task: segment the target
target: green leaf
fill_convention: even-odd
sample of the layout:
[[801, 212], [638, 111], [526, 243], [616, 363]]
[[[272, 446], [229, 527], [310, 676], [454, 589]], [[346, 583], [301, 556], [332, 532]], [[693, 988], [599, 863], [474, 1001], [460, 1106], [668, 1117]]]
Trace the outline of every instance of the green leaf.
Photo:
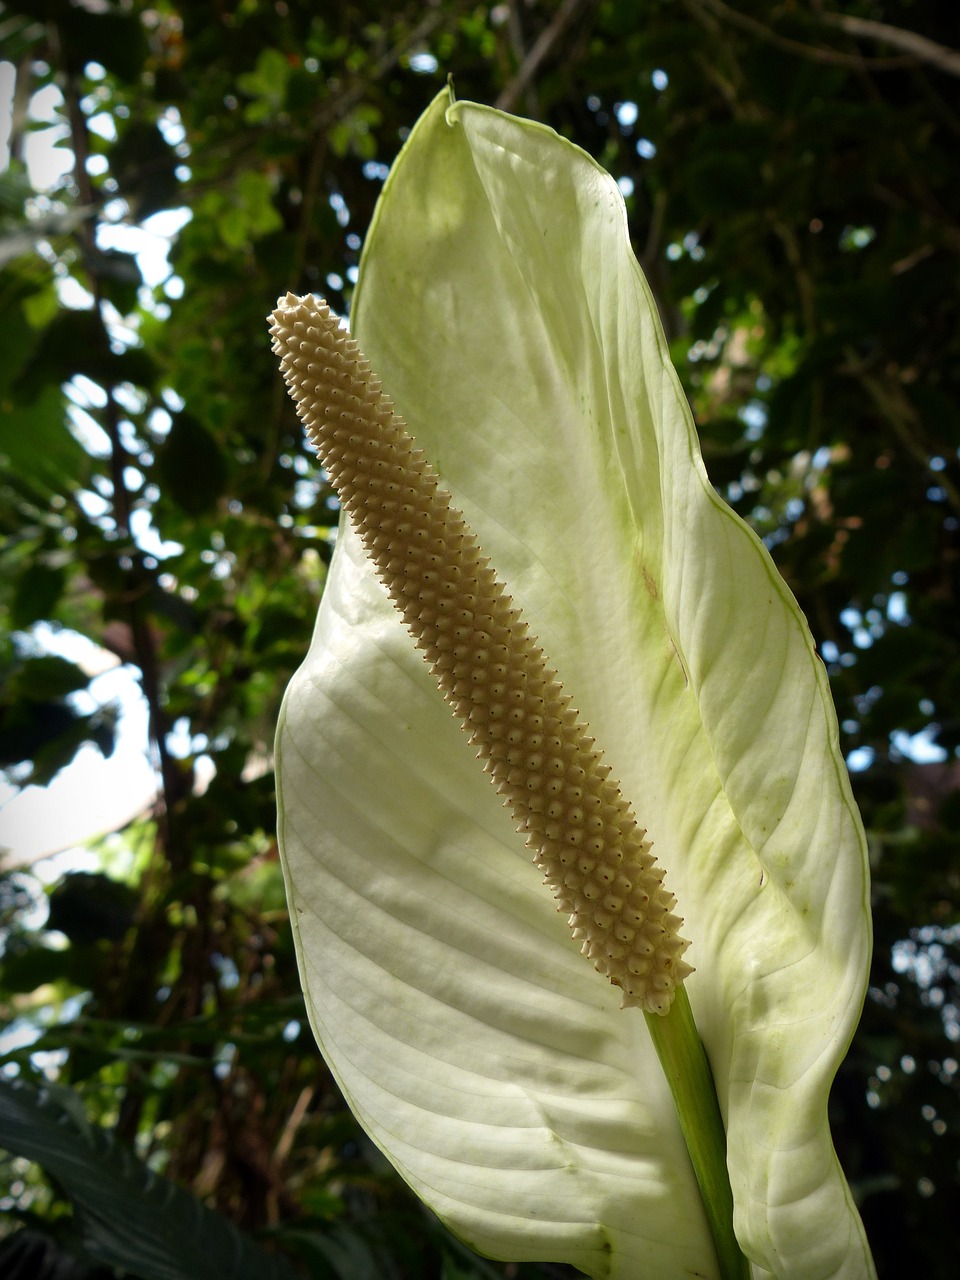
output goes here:
[[88, 61], [95, 60], [124, 80], [135, 82], [148, 51], [144, 26], [135, 13], [122, 11], [121, 5], [94, 9], [81, 6], [59, 6], [55, 8], [57, 24], [69, 65], [75, 73], [80, 73]]
[[[864, 838], [840, 754], [835, 714], [807, 626], [761, 543], [709, 487], [687, 404], [671, 367], [653, 299], [630, 249], [622, 200], [614, 181], [586, 155], [547, 129], [441, 95], [418, 124], [387, 183], [366, 248], [353, 307], [353, 333], [548, 654], [652, 839], [692, 943], [687, 990], [712, 1069], [726, 1126], [736, 1234], [757, 1278], [861, 1280], [873, 1272], [861, 1225], [832, 1148], [826, 1114], [828, 1088], [853, 1033], [865, 991], [870, 942]], [[491, 1256], [568, 1261], [596, 1278], [720, 1274], [675, 1110], [645, 1023], [585, 961], [350, 529], [339, 537], [309, 656], [288, 690], [278, 735], [281, 843], [304, 986], [317, 1039], [359, 1119], [412, 1186], [464, 1240]]]
[[116, 250], [88, 249], [84, 255], [84, 265], [89, 273], [97, 279], [103, 296], [113, 304], [121, 315], [127, 315], [134, 310], [143, 281], [136, 257], [132, 254]]
[[45, 654], [12, 661], [0, 680], [0, 768], [28, 761], [32, 763], [30, 782], [42, 785], [73, 759], [76, 752], [85, 741], [93, 741], [106, 757], [112, 753], [115, 743], [115, 711], [109, 706], [82, 715], [66, 700], [70, 694], [87, 688], [90, 679], [81, 668], [62, 657]]
[[179, 162], [176, 154], [166, 141], [158, 127], [149, 121], [133, 119], [123, 130], [110, 152], [110, 167], [121, 193], [141, 220], [180, 201], [180, 187], [176, 172]]
[[255, 240], [282, 227], [282, 220], [274, 204], [274, 182], [267, 173], [251, 169], [240, 172], [226, 192], [209, 192], [201, 203], [202, 213], [215, 220], [219, 236], [225, 246], [232, 250], [245, 249]]
[[4, 992], [15, 994], [31, 992], [44, 985], [64, 981], [76, 988], [88, 987], [97, 975], [96, 957], [88, 952], [78, 955], [76, 948], [53, 950], [40, 946], [11, 949], [9, 944], [4, 954], [0, 983]]
[[92, 1263], [72, 1230], [70, 1220], [60, 1220], [55, 1223], [23, 1227], [0, 1241], [0, 1272], [6, 1280], [112, 1280], [112, 1274]]
[[13, 677], [17, 696], [33, 700], [60, 698], [87, 687], [90, 678], [78, 665], [57, 655], [44, 654], [23, 660], [16, 669]]
[[136, 892], [128, 886], [101, 873], [74, 872], [65, 876], [51, 892], [47, 928], [64, 933], [74, 945], [85, 945], [102, 938], [115, 941], [121, 938], [133, 924], [138, 901]]
[[13, 397], [26, 405], [33, 405], [53, 381], [60, 384], [80, 372], [104, 387], [127, 381], [141, 387], [151, 387], [155, 373], [152, 360], [143, 349], [132, 348], [116, 353], [109, 350], [105, 333], [98, 316], [92, 311], [62, 311], [47, 327], [29, 359], [25, 363], [12, 388]]
[[181, 413], [174, 417], [168, 435], [158, 449], [156, 459], [156, 474], [165, 491], [182, 510], [189, 515], [196, 517], [213, 510], [226, 485], [227, 467], [224, 455], [210, 431], [200, 422], [189, 414]]
[[261, 123], [275, 118], [283, 107], [292, 68], [290, 60], [278, 49], [266, 48], [260, 51], [254, 71], [238, 74], [237, 83], [239, 90], [255, 100], [245, 107], [244, 118], [252, 123]]
[[71, 492], [86, 485], [91, 467], [90, 459], [82, 447], [70, 433], [66, 425], [64, 399], [55, 371], [48, 371], [48, 385], [38, 387], [37, 399], [29, 407], [13, 406], [13, 402], [0, 403], [0, 411], [3, 415], [3, 431], [0, 440], [0, 471], [7, 473], [19, 483], [34, 486], [43, 494]]
[[64, 565], [52, 565], [39, 561], [27, 565], [17, 580], [11, 604], [11, 623], [15, 629], [26, 629], [36, 620], [50, 617], [63, 592], [66, 582], [66, 573]]
[[78, 1095], [66, 1089], [52, 1086], [39, 1090], [23, 1082], [0, 1081], [0, 1147], [39, 1163], [67, 1192], [82, 1227], [84, 1244], [90, 1255], [107, 1266], [118, 1267], [141, 1280], [195, 1280], [203, 1275], [225, 1280], [294, 1280], [296, 1273], [283, 1259], [263, 1251], [222, 1216], [206, 1208], [199, 1200], [153, 1172], [108, 1132], [88, 1122]]

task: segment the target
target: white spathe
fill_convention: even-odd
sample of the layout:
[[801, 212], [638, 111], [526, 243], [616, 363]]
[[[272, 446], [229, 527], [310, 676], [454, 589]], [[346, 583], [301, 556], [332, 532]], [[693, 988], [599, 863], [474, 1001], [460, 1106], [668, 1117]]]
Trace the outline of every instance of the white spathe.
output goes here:
[[[614, 181], [583, 153], [547, 129], [442, 94], [422, 117], [388, 179], [362, 260], [352, 332], [465, 516], [596, 737], [666, 870], [697, 971], [686, 984], [714, 1073], [727, 1128], [737, 1236], [757, 1275], [796, 1280], [861, 1280], [874, 1274], [862, 1228], [832, 1148], [825, 1111], [830, 1083], [852, 1035], [865, 991], [870, 942], [865, 844], [841, 757], [827, 681], [798, 608], [759, 541], [709, 487], [687, 405], [670, 364], [654, 303], [630, 248], [622, 199]], [[304, 986], [318, 1042], [361, 1122], [417, 1192], [471, 1245], [494, 1256], [569, 1261], [593, 1277], [716, 1277], [717, 1265], [671, 1099], [641, 1014], [619, 1009], [618, 993], [586, 962], [351, 530], [342, 530], [308, 657], [289, 688], [278, 734], [281, 844]]]

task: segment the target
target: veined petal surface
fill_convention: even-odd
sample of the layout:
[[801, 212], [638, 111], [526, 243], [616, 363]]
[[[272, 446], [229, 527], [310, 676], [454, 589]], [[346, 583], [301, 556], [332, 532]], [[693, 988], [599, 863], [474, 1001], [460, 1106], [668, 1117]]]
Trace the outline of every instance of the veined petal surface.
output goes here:
[[[468, 521], [585, 718], [652, 840], [691, 941], [688, 992], [714, 1073], [727, 1129], [737, 1235], [756, 1272], [789, 1280], [860, 1280], [874, 1273], [860, 1223], [832, 1148], [825, 1111], [830, 1082], [852, 1034], [864, 995], [870, 940], [864, 841], [839, 749], [830, 692], [803, 619], [760, 542], [710, 489], [687, 405], [669, 361], [654, 302], [632, 254], [617, 184], [586, 155], [547, 129], [442, 94], [422, 117], [389, 178], [363, 255], [352, 332]], [[569, 1261], [593, 1277], [716, 1277], [717, 1266], [671, 1099], [643, 1020], [582, 956], [350, 529], [342, 529], [308, 658], [288, 689], [278, 737], [282, 851], [305, 991], [319, 1042], [359, 1119], [419, 1194], [470, 1244], [495, 1256]]]

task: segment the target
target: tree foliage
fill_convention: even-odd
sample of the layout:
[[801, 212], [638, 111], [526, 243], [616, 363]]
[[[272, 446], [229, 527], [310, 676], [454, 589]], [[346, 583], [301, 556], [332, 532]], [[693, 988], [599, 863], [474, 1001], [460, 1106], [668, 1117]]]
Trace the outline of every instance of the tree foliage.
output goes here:
[[[82, 666], [43, 647], [38, 623], [81, 633], [131, 667], [146, 696], [157, 803], [100, 848], [100, 871], [68, 874], [50, 891], [48, 924], [35, 927], [38, 881], [8, 868], [0, 885], [6, 939], [0, 993], [15, 1024], [39, 1037], [5, 1053], [3, 1073], [33, 1079], [46, 1061], [111, 1135], [243, 1229], [298, 1238], [305, 1275], [358, 1224], [378, 1244], [379, 1274], [484, 1274], [414, 1206], [352, 1121], [306, 1030], [276, 856], [270, 746], [281, 694], [305, 650], [338, 516], [324, 476], [306, 452], [270, 355], [264, 315], [282, 290], [317, 291], [347, 311], [365, 231], [388, 166], [418, 114], [452, 73], [458, 94], [544, 120], [596, 156], [622, 184], [636, 251], [649, 277], [695, 412], [713, 484], [764, 537], [808, 617], [829, 672], [873, 854], [876, 945], [873, 979], [860, 1031], [833, 1095], [835, 1136], [884, 1276], [952, 1274], [948, 1243], [958, 1176], [960, 696], [958, 580], [960, 401], [960, 64], [952, 6], [876, 0], [831, 7], [711, 0], [351, 3], [95, 5], [7, 0], [0, 21], [13, 86], [9, 165], [0, 177], [0, 531], [0, 764], [16, 784], [47, 784], [88, 741], [108, 755], [117, 737], [117, 707], [97, 704]], [[33, 191], [24, 160], [39, 130], [28, 111], [37, 93], [54, 87], [66, 174], [52, 190]], [[61, 1187], [12, 1158], [4, 1205], [49, 1238], [65, 1203]], [[180, 210], [168, 279], [146, 285], [125, 229]]]

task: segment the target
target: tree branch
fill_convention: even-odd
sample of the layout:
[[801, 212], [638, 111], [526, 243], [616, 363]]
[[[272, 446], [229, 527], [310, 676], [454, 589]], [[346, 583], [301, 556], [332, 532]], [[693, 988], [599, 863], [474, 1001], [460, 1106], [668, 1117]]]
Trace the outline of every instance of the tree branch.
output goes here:
[[908, 456], [916, 462], [944, 492], [949, 506], [960, 515], [960, 491], [946, 473], [936, 473], [935, 479], [929, 467], [930, 457], [936, 450], [926, 441], [923, 421], [898, 380], [893, 377], [873, 374], [851, 348], [845, 351], [846, 363], [841, 371], [856, 378]]
[[737, 10], [719, 0], [688, 0], [688, 6], [695, 10], [707, 10], [731, 25], [749, 32], [768, 44], [824, 64], [841, 66], [857, 70], [888, 70], [914, 65], [917, 57], [913, 54], [903, 56], [870, 58], [809, 44], [780, 34], [758, 20]]
[[[517, 66], [523, 66], [529, 53], [525, 45], [518, 7], [518, 0], [510, 0], [508, 5], [507, 30], [511, 49]], [[525, 103], [526, 113], [532, 118], [539, 118], [539, 106], [535, 89], [528, 83], [526, 91]]]
[[501, 92], [495, 104], [498, 109], [506, 111], [512, 110], [521, 94], [525, 92], [542, 64], [576, 16], [579, 10], [593, 0], [565, 0], [550, 23], [540, 34], [513, 78]]
[[856, 38], [870, 39], [902, 50], [917, 60], [934, 66], [948, 74], [960, 77], [960, 53], [920, 34], [877, 21], [838, 13], [821, 13], [818, 18], [822, 23], [835, 27]]

